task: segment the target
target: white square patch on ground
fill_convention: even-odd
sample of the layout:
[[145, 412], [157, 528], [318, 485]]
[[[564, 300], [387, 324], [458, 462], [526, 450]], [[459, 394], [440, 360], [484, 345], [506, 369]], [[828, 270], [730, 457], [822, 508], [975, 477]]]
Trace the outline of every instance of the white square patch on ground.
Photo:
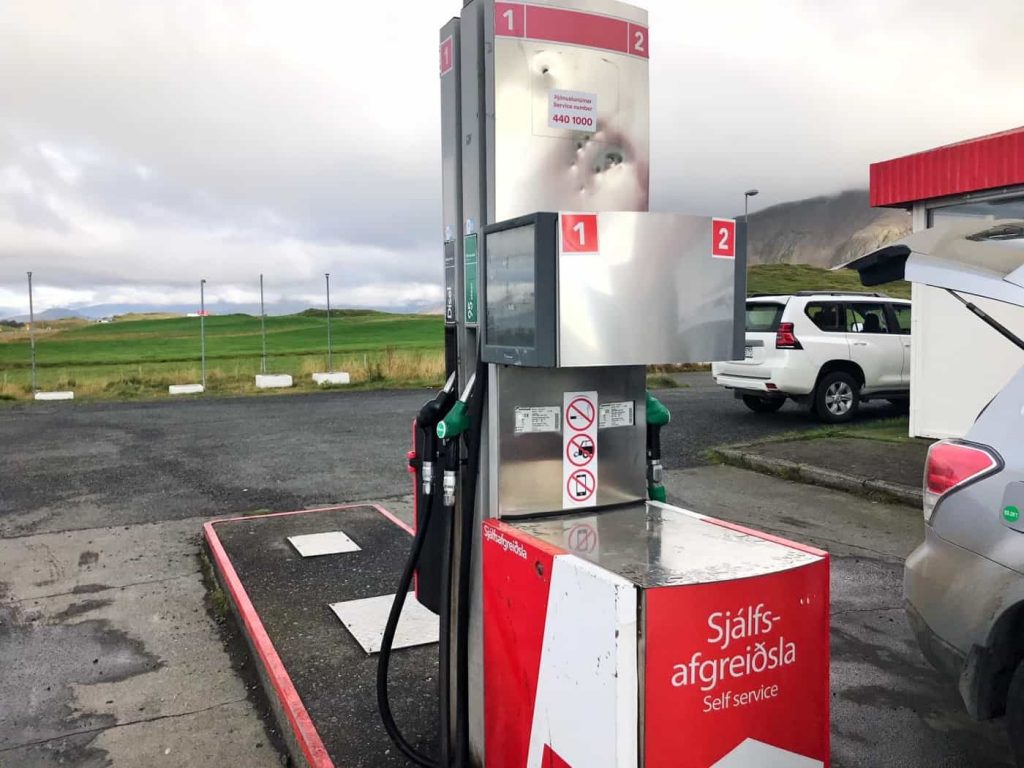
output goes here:
[[[376, 597], [335, 603], [329, 606], [368, 655], [378, 653], [389, 613], [394, 600], [394, 595], [385, 595]], [[416, 599], [414, 593], [410, 592], [406, 600], [396, 631], [393, 649], [397, 649], [439, 642], [439, 618], [420, 604]]]
[[291, 536], [287, 539], [302, 557], [308, 557], [360, 551], [360, 547], [342, 531], [330, 531], [321, 533]]

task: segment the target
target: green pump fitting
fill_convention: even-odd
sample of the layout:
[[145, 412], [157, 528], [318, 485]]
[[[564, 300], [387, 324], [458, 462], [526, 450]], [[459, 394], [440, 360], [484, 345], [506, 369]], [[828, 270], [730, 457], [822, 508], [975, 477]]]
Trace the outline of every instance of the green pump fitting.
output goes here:
[[660, 427], [669, 423], [671, 419], [671, 413], [666, 407], [649, 392], [646, 392], [646, 420], [648, 425]]
[[667, 492], [664, 485], [660, 483], [655, 484], [649, 484], [648, 491], [649, 499], [657, 502], [667, 503]]
[[437, 424], [436, 431], [437, 437], [441, 439], [453, 439], [464, 433], [469, 427], [469, 418], [467, 404], [461, 400], [456, 402], [445, 417]]
[[648, 497], [652, 500], [660, 502], [667, 502], [667, 492], [661, 481], [662, 473], [660, 442], [660, 429], [671, 421], [671, 413], [663, 404], [647, 391], [646, 396], [646, 419], [648, 427]]
[[467, 402], [475, 386], [476, 373], [474, 373], [470, 378], [460, 398], [452, 407], [444, 418], [437, 424], [436, 431], [437, 437], [443, 440], [455, 438], [467, 431], [470, 422], [468, 411]]

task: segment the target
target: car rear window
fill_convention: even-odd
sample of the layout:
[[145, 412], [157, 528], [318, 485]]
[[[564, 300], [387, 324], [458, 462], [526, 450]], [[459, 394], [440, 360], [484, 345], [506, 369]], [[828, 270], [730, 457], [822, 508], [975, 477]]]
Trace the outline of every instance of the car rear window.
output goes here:
[[846, 330], [842, 318], [841, 305], [836, 302], [809, 302], [805, 309], [806, 316], [821, 330], [828, 332], [841, 332]]
[[746, 332], [776, 332], [783, 312], [785, 308], [784, 304], [764, 302], [746, 302]]

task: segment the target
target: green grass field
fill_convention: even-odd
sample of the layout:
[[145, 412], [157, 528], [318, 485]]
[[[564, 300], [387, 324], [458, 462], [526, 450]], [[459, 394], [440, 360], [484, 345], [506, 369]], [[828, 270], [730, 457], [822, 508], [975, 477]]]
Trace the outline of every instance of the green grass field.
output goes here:
[[[129, 316], [106, 325], [72, 320], [37, 323], [37, 385], [42, 390], [73, 389], [81, 399], [127, 399], [165, 396], [169, 384], [197, 383], [200, 379], [198, 318]], [[433, 387], [443, 380], [443, 322], [441, 316], [392, 314], [363, 310], [336, 310], [332, 312], [334, 368], [350, 372], [354, 387]], [[259, 318], [247, 315], [210, 316], [206, 319], [207, 391], [216, 394], [256, 393], [254, 378], [260, 367], [261, 343]], [[326, 370], [326, 313], [310, 310], [294, 315], [266, 317], [268, 373], [292, 373], [298, 390], [314, 390], [310, 374]], [[855, 272], [834, 272], [801, 265], [762, 265], [749, 270], [748, 293], [791, 293], [798, 290], [862, 290]], [[31, 398], [30, 354], [27, 332], [0, 328], [0, 402]], [[909, 283], [882, 286], [892, 296], [909, 297]]]
[[[62, 329], [49, 331], [44, 323], [37, 324], [37, 376], [39, 389], [74, 389], [77, 397], [104, 399], [142, 397], [165, 393], [169, 384], [199, 382], [199, 318], [137, 319], [127, 318], [107, 324], [61, 323]], [[443, 322], [439, 316], [393, 314], [365, 311], [333, 311], [332, 316], [333, 368], [351, 372], [355, 386], [433, 386], [443, 379]], [[260, 368], [261, 344], [259, 317], [244, 315], [211, 316], [205, 319], [208, 388], [211, 392], [240, 393], [255, 391], [253, 378]], [[298, 386], [311, 389], [310, 373], [326, 370], [326, 314], [320, 310], [295, 315], [267, 317], [267, 373], [292, 373]], [[25, 332], [0, 332], [0, 398], [17, 399], [30, 396], [30, 351]]]
[[899, 281], [872, 288], [865, 288], [860, 282], [858, 274], [851, 270], [832, 271], [805, 265], [780, 264], [754, 266], [748, 272], [748, 294], [790, 294], [800, 290], [845, 291], [872, 291], [885, 293], [894, 298], [910, 298], [910, 283]]

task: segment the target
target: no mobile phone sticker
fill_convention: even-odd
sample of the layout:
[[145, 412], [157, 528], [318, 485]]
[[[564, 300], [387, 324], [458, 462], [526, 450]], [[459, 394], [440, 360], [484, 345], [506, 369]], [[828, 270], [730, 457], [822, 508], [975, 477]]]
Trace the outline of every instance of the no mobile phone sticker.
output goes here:
[[567, 129], [586, 132], [595, 132], [597, 127], [597, 95], [593, 93], [552, 89], [549, 93], [549, 127]]

